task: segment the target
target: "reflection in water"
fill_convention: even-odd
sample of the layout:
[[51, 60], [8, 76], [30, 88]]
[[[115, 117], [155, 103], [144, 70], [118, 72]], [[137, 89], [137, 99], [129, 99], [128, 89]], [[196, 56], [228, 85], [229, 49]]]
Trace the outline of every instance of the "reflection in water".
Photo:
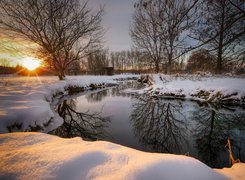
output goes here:
[[138, 98], [137, 103], [133, 104], [133, 110], [131, 116], [131, 120], [135, 134], [135, 135], [145, 146], [149, 146], [157, 152], [180, 153], [187, 142], [185, 138], [186, 138], [186, 134], [187, 124], [184, 116], [181, 112], [182, 108], [181, 104], [166, 102], [167, 101], [156, 100], [148, 98]]
[[[80, 97], [78, 102], [75, 100], [66, 100], [58, 106], [58, 111], [60, 115], [64, 120], [64, 124], [52, 133], [62, 137], [71, 137], [80, 136], [89, 140], [101, 139], [110, 141], [135, 148], [145, 151], [158, 152], [164, 152], [178, 154], [184, 154], [188, 153], [192, 156], [202, 161], [211, 167], [220, 167], [229, 166], [229, 155], [225, 146], [227, 142], [227, 138], [230, 137], [233, 151], [235, 159], [239, 158], [243, 163], [245, 160], [245, 114], [244, 110], [234, 107], [225, 107], [216, 105], [206, 104], [206, 106], [198, 106], [195, 102], [157, 99], [141, 96], [131, 95], [123, 92], [124, 89], [131, 88], [139, 88], [138, 83], [131, 81], [121, 83], [119, 86], [93, 93]], [[101, 115], [95, 112], [96, 109], [102, 109]], [[110, 124], [108, 119], [102, 116], [110, 117]], [[83, 112], [87, 110], [88, 108], [90, 112]]]
[[194, 136], [196, 137], [196, 141], [199, 155], [203, 162], [213, 167], [217, 167], [217, 164], [219, 164], [218, 168], [219, 167], [229, 166], [229, 158], [228, 151], [225, 147], [228, 137], [230, 137], [233, 148], [233, 154], [235, 158], [239, 158], [242, 162], [244, 159], [244, 151], [243, 147], [245, 142], [244, 140], [244, 136], [241, 135], [242, 131], [244, 132], [245, 128], [245, 123], [244, 114], [226, 113], [219, 112], [212, 109], [207, 109], [201, 108], [194, 111], [193, 115], [193, 119], [196, 121], [197, 125]]
[[64, 121], [63, 125], [58, 128], [52, 132], [50, 133], [57, 135], [61, 137], [69, 138], [76, 137], [78, 136], [88, 140], [92, 140], [101, 139], [105, 136], [106, 133], [104, 129], [106, 125], [109, 120], [108, 118], [104, 118], [100, 116], [100, 113], [92, 113], [94, 114], [87, 112], [77, 112], [76, 109], [76, 101], [72, 99], [68, 100], [65, 100], [59, 105], [57, 110], [59, 114], [63, 119]]
[[142, 87], [144, 85], [134, 82], [136, 81], [123, 81], [116, 87], [115, 87], [108, 89], [104, 90], [94, 93], [90, 93], [86, 95], [85, 96], [88, 101], [89, 102], [93, 103], [102, 101], [105, 98], [109, 96], [115, 97], [118, 96], [125, 97], [129, 97], [133, 96], [127, 93], [124, 93], [123, 90], [130, 88], [134, 89], [138, 89]]

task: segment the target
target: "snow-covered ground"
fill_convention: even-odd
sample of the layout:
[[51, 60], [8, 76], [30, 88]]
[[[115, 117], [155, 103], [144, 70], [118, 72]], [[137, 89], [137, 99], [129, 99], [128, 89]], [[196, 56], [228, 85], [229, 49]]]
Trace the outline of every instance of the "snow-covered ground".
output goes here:
[[177, 98], [193, 100], [213, 102], [232, 104], [236, 104], [238, 105], [245, 104], [245, 78], [237, 77], [208, 76], [190, 75], [174, 75], [172, 76], [160, 74], [154, 74], [153, 77], [150, 77], [150, 81], [152, 80], [154, 82], [147, 82], [151, 85], [146, 88], [141, 90], [126, 90], [130, 93], [139, 93], [141, 94], [146, 93], [152, 96], [158, 96], [166, 98]]
[[136, 75], [117, 75], [115, 76], [73, 76], [67, 77], [66, 81], [59, 81], [57, 77], [53, 76], [41, 77], [10, 77], [6, 76], [0, 77], [0, 133], [5, 133], [11, 131], [26, 131], [30, 130], [35, 129], [41, 130], [44, 125], [45, 127], [44, 132], [47, 132], [58, 127], [59, 125], [63, 123], [62, 119], [57, 114], [52, 111], [51, 104], [59, 95], [65, 95], [68, 93], [67, 88], [72, 86], [73, 87], [83, 87], [88, 90], [90, 88], [89, 85], [94, 84], [116, 84], [119, 82], [115, 79], [137, 77]]
[[[225, 179], [229, 178], [238, 179], [245, 179], [245, 165], [241, 163], [235, 165], [231, 168], [219, 170], [214, 170], [210, 168], [196, 159], [184, 156], [166, 154], [146, 153], [107, 142], [86, 142], [79, 138], [69, 139], [63, 139], [50, 135], [39, 133], [11, 133], [11, 134], [0, 134], [0, 179], [99, 179]], [[132, 75], [127, 76], [79, 76], [69, 77], [64, 81], [58, 81], [57, 77], [0, 77], [0, 133], [5, 133], [10, 131], [25, 131], [34, 128], [38, 129], [47, 126], [44, 132], [55, 128], [62, 123], [62, 119], [52, 111], [51, 104], [55, 101], [57, 97], [68, 93], [67, 89], [71, 86], [76, 87], [83, 87], [88, 90], [90, 84], [113, 83], [119, 83], [115, 79], [132, 77]], [[128, 90], [129, 92], [146, 93], [153, 95], [175, 94], [179, 93], [188, 99], [196, 98], [202, 100], [206, 98], [191, 96], [201, 90], [210, 92], [209, 97], [220, 92], [224, 96], [224, 94], [231, 95], [227, 98], [236, 98], [242, 102], [245, 94], [245, 79], [237, 78], [207, 77], [209, 78], [177, 77], [165, 76], [156, 74], [152, 85], [140, 91]]]
[[74, 180], [79, 179], [132, 179], [147, 180], [151, 179], [158, 180], [177, 180], [181, 179], [196, 180], [219, 180], [232, 178], [235, 179], [245, 179], [244, 169], [245, 164], [237, 164], [231, 169], [214, 170], [197, 160], [186, 156], [166, 154], [150, 153], [143, 152], [132, 149], [111, 143], [102, 141], [92, 142], [83, 141], [81, 138], [65, 139], [45, 134], [37, 133], [13, 133], [11, 134], [4, 134], [0, 135], [0, 179], [63, 179], [65, 180], [70, 179]]

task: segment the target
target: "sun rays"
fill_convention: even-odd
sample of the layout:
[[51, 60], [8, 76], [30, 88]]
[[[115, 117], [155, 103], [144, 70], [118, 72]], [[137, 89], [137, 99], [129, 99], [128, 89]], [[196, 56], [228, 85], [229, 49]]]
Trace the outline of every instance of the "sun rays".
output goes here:
[[40, 60], [37, 59], [32, 57], [26, 57], [25, 59], [24, 57], [22, 63], [23, 67], [24, 67], [31, 71], [35, 70], [36, 68], [40, 67], [41, 63]]

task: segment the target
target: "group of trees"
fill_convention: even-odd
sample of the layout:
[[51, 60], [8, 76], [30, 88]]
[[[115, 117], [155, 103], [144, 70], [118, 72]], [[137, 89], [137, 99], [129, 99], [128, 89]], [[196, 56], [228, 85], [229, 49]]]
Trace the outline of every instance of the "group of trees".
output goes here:
[[211, 72], [215, 72], [215, 63], [216, 57], [208, 52], [207, 50], [201, 49], [201, 50], [193, 52], [189, 58], [188, 61], [187, 65], [186, 70], [191, 73], [198, 71]]
[[138, 51], [134, 50], [129, 50], [125, 51], [111, 52], [110, 57], [112, 66], [113, 66], [116, 71], [121, 73], [128, 72], [145, 72], [143, 71], [148, 70], [152, 67], [149, 67], [147, 63], [147, 59], [143, 56], [143, 54]]
[[[1, 35], [7, 36], [11, 38], [19, 38], [36, 44], [38, 46], [34, 48], [34, 54], [45, 62], [46, 66], [57, 74], [62, 81], [67, 73], [75, 70], [76, 75], [81, 62], [86, 56], [87, 60], [87, 64], [82, 64], [92, 72], [97, 72], [104, 66], [112, 66], [119, 72], [136, 71], [138, 72], [146, 70], [150, 71], [153, 66], [155, 72], [163, 71], [170, 74], [177, 66], [180, 70], [183, 64], [184, 56], [192, 51], [204, 48], [213, 58], [216, 73], [221, 73], [227, 62], [235, 61], [244, 64], [245, 54], [244, 48], [245, 26], [245, 4], [243, 0], [138, 0], [135, 4], [135, 11], [132, 24], [130, 31], [135, 50], [118, 52], [110, 52], [107, 50], [101, 50], [102, 45], [101, 40], [105, 31], [101, 25], [101, 23], [104, 11], [103, 7], [97, 9], [88, 9], [88, 1], [84, 2], [77, 0], [0, 0], [0, 25]], [[207, 61], [203, 64], [210, 64]], [[192, 56], [196, 56], [195, 52]]]
[[159, 73], [161, 64], [163, 64], [165, 72], [171, 73], [173, 63], [185, 54], [192, 51], [200, 48], [204, 48], [215, 57], [215, 73], [221, 73], [227, 60], [241, 60], [244, 64], [244, 49], [245, 27], [245, 5], [244, 1], [238, 0], [187, 0], [139, 0], [135, 5], [135, 12], [130, 32], [135, 48], [143, 52], [145, 52], [149, 59], [155, 66], [155, 71]]
[[115, 72], [118, 73], [129, 73], [127, 72], [134, 73], [147, 72], [151, 71], [152, 67], [148, 62], [148, 60], [144, 55], [144, 54], [138, 51], [134, 50], [113, 51], [109, 51], [108, 49], [102, 49], [98, 51], [90, 54], [83, 62], [83, 66], [82, 71], [85, 71], [89, 73], [96, 74], [103, 74], [103, 68], [108, 67], [113, 67]]

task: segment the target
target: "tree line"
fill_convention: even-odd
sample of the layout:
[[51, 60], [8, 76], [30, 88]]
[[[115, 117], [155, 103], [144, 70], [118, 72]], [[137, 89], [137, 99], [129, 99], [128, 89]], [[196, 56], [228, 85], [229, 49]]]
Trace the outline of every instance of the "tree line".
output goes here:
[[92, 74], [103, 74], [103, 68], [108, 67], [113, 67], [115, 73], [133, 73], [154, 72], [152, 71], [152, 67], [147, 61], [149, 60], [142, 53], [136, 50], [131, 50], [113, 51], [109, 51], [109, 49], [102, 49], [98, 51], [90, 54], [88, 57], [83, 60], [82, 67], [81, 71], [86, 72]]
[[[154, 63], [155, 68], [155, 72], [164, 71], [171, 74], [173, 63], [177, 61], [184, 55], [192, 51], [203, 48], [215, 57], [215, 73], [222, 73], [227, 62], [232, 61], [236, 61], [239, 63], [244, 64], [244, 53], [245, 46], [244, 42], [245, 32], [245, 4], [243, 0], [187, 0], [138, 0], [135, 4], [135, 12], [133, 18], [133, 22], [130, 29], [130, 34], [134, 43], [134, 47], [142, 52], [145, 52], [151, 62]], [[163, 63], [163, 69], [160, 68]]]
[[214, 72], [221, 73], [229, 66], [238, 64], [244, 66], [245, 58], [244, 42], [245, 30], [245, 4], [243, 0], [136, 0], [134, 13], [130, 29], [130, 33], [133, 43], [133, 49], [129, 51], [113, 52], [103, 49], [103, 45], [102, 41], [105, 31], [101, 23], [104, 12], [104, 7], [96, 8], [89, 8], [88, 1], [72, 0], [0, 0], [0, 29], [1, 34], [10, 38], [22, 39], [34, 43], [39, 47], [30, 50], [38, 58], [43, 60], [46, 67], [50, 69], [57, 74], [60, 80], [64, 79], [66, 74], [72, 72], [76, 75], [80, 68], [85, 69], [91, 73], [100, 74], [101, 68], [112, 65], [117, 72], [160, 72], [171, 73], [182, 70], [187, 57], [191, 52], [196, 53], [195, 51], [202, 54], [202, 50], [209, 54], [214, 60], [210, 66], [215, 67]]

